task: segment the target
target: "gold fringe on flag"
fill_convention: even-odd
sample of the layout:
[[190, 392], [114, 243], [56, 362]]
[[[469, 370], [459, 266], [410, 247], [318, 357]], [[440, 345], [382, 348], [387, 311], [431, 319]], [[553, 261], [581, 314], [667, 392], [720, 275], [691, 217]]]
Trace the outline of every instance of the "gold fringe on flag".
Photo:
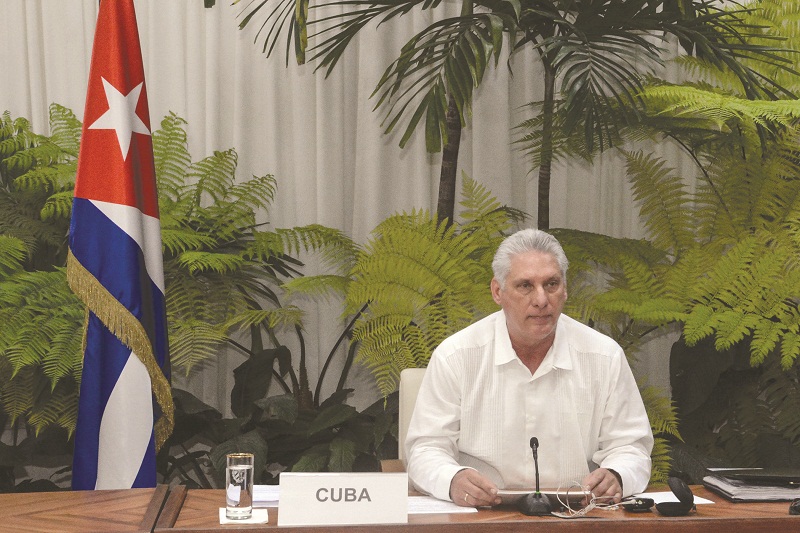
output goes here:
[[174, 430], [174, 408], [170, 385], [155, 358], [153, 347], [143, 325], [130, 311], [108, 292], [106, 288], [74, 257], [70, 249], [67, 260], [67, 278], [70, 288], [122, 343], [130, 348], [144, 365], [150, 377], [154, 394], [163, 414], [155, 424], [155, 443], [157, 452]]

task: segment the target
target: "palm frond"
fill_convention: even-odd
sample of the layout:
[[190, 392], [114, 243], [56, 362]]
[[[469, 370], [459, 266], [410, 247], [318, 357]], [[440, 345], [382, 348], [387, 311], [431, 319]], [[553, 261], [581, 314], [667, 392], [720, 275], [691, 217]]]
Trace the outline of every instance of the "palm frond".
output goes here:
[[9, 275], [22, 269], [23, 263], [28, 254], [28, 249], [23, 240], [17, 238], [5, 235], [0, 235], [0, 281], [5, 280]]
[[[383, 394], [388, 394], [396, 388], [400, 371], [404, 368], [426, 365], [433, 349], [445, 338], [496, 309], [488, 288], [492, 275], [490, 258], [515, 219], [477, 183], [466, 179], [463, 188], [466, 222], [462, 225], [441, 224], [425, 210], [398, 214], [383, 221], [373, 232], [373, 237], [364, 247], [351, 274], [352, 280], [348, 288], [346, 313], [354, 314], [366, 303], [368, 308], [357, 321], [353, 333], [354, 342], [359, 342], [357, 356], [373, 373]], [[490, 224], [482, 225], [479, 220], [489, 220]]]
[[633, 189], [634, 198], [639, 205], [640, 214], [655, 246], [674, 254], [690, 245], [695, 239], [690, 229], [689, 219], [690, 213], [690, 200], [683, 182], [665, 162], [642, 152], [634, 153], [626, 152], [627, 170]]
[[385, 132], [390, 133], [409, 107], [418, 102], [401, 139], [400, 146], [405, 146], [421, 119], [425, 116], [426, 145], [429, 152], [438, 152], [447, 141], [445, 122], [447, 111], [447, 95], [454, 100], [462, 125], [469, 113], [473, 91], [480, 83], [487, 67], [493, 58], [497, 63], [501, 51], [504, 29], [514, 24], [513, 19], [505, 15], [496, 13], [475, 13], [470, 15], [445, 19], [435, 22], [416, 35], [404, 45], [399, 57], [386, 69], [373, 94], [379, 96], [375, 108], [386, 105]]
[[160, 199], [168, 198], [176, 200], [182, 197], [186, 186], [185, 181], [186, 174], [191, 165], [191, 158], [188, 150], [187, 135], [184, 128], [186, 121], [171, 111], [161, 122], [160, 128], [152, 133], [155, 168]]

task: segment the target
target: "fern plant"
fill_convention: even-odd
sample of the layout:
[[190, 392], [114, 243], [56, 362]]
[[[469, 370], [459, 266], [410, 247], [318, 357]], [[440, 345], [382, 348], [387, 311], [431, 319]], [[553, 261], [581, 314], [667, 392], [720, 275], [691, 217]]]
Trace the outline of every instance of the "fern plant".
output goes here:
[[[201, 362], [216, 355], [224, 346], [232, 346], [269, 369], [265, 380], [233, 391], [239, 397], [233, 408], [251, 409], [252, 399], [262, 397], [273, 380], [298, 399], [301, 409], [321, 400], [312, 398], [306, 373], [304, 349], [298, 365], [279, 338], [286, 330], [302, 339], [302, 310], [294, 305], [284, 305], [283, 281], [300, 275], [302, 263], [293, 256], [301, 252], [318, 252], [331, 273], [300, 284], [307, 294], [342, 291], [355, 255], [355, 244], [339, 231], [317, 225], [287, 229], [271, 229], [256, 217], [269, 209], [277, 186], [273, 176], [255, 177], [239, 184], [236, 179], [237, 156], [234, 150], [220, 151], [195, 163], [190, 159], [183, 119], [170, 113], [153, 135], [162, 229], [172, 369], [188, 373]], [[51, 427], [63, 429], [62, 445], [74, 429], [82, 357], [81, 342], [85, 310], [68, 288], [63, 270], [81, 124], [70, 110], [54, 104], [50, 109], [50, 137], [33, 133], [28, 122], [5, 113], [0, 121], [0, 378], [0, 400], [13, 428], [22, 428], [22, 435], [37, 435]], [[19, 453], [1, 461], [10, 468], [20, 463]], [[234, 339], [250, 339], [249, 347]]]
[[400, 373], [404, 368], [425, 366], [434, 348], [447, 337], [497, 308], [487, 288], [492, 277], [491, 257], [508, 230], [516, 223], [524, 219], [524, 213], [500, 205], [482, 185], [464, 175], [462, 211], [460, 220], [451, 225], [441, 223], [426, 210], [390, 216], [375, 228], [372, 238], [359, 254], [352, 272], [353, 279], [347, 293], [347, 312], [354, 313], [367, 301], [368, 306], [354, 327], [354, 339], [359, 342], [358, 359], [371, 369], [383, 394], [387, 395], [396, 389]]
[[69, 109], [53, 104], [50, 108], [50, 121], [54, 134], [48, 137], [35, 134], [26, 119], [12, 119], [7, 111], [0, 119], [0, 325], [0, 400], [13, 425], [20, 417], [28, 422], [31, 433], [37, 434], [50, 425], [74, 429], [77, 412], [77, 384], [80, 376], [81, 346], [80, 327], [85, 316], [79, 302], [66, 285], [63, 267], [66, 256], [66, 240], [69, 218], [47, 211], [48, 198], [71, 191], [70, 169], [74, 178], [78, 141], [73, 129], [81, 126]]
[[[190, 163], [183, 120], [173, 114], [162, 121], [160, 130], [154, 133], [154, 148], [165, 254], [165, 271], [172, 363], [188, 372], [197, 364], [213, 356], [226, 344], [232, 344], [249, 356], [253, 351], [231, 341], [230, 332], [258, 332], [259, 328], [278, 346], [276, 330], [301, 328], [303, 313], [296, 305], [283, 305], [281, 285], [285, 280], [299, 275], [302, 264], [293, 256], [301, 252], [318, 251], [333, 273], [315, 285], [335, 285], [334, 280], [344, 277], [354, 257], [355, 244], [339, 231], [318, 225], [285, 229], [267, 230], [267, 223], [257, 219], [257, 214], [268, 210], [274, 198], [276, 183], [274, 176], [260, 176], [239, 184], [236, 180], [237, 155], [234, 150], [220, 151], [195, 163]], [[287, 369], [296, 390], [299, 382], [289, 364]]]
[[[681, 419], [681, 434], [704, 461], [719, 461], [729, 464], [754, 465], [786, 456], [775, 451], [800, 444], [800, 405], [785, 402], [796, 401], [800, 392], [795, 362], [800, 352], [800, 271], [797, 260], [800, 249], [800, 170], [795, 155], [800, 109], [797, 101], [753, 102], [708, 86], [668, 86], [658, 83], [643, 94], [653, 115], [628, 132], [640, 139], [645, 131], [677, 141], [695, 163], [701, 184], [692, 191], [680, 174], [662, 159], [642, 151], [624, 151], [629, 179], [649, 236], [645, 241], [622, 240], [564, 230], [558, 232], [586, 287], [584, 317], [596, 321], [618, 338], [637, 342], [676, 326], [683, 336], [673, 349], [672, 370], [673, 393]], [[715, 356], [733, 350], [745, 353], [744, 365], [716, 362]], [[599, 285], [593, 276], [598, 267], [606, 274]], [[763, 446], [766, 437], [774, 437], [771, 446]]]

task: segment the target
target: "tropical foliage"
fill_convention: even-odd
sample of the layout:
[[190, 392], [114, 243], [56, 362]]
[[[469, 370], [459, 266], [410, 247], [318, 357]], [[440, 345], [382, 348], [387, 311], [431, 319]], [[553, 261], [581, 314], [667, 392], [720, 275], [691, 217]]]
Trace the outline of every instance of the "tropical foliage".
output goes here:
[[[626, 161], [629, 179], [649, 236], [647, 240], [636, 241], [563, 230], [557, 232], [569, 253], [581, 292], [582, 316], [626, 344], [677, 326], [683, 336], [672, 352], [672, 387], [681, 420], [681, 434], [700, 455], [731, 464], [754, 465], [788, 455], [777, 451], [800, 444], [799, 385], [796, 360], [800, 354], [800, 270], [796, 259], [800, 253], [800, 169], [796, 157], [800, 108], [799, 101], [750, 101], [706, 85], [690, 86], [654, 85], [642, 93], [653, 115], [622, 134], [623, 139], [641, 139], [648, 133], [661, 142], [666, 138], [683, 148], [693, 162], [698, 182], [696, 188], [666, 161], [643, 150], [620, 151]], [[597, 268], [606, 274], [602, 283], [597, 284]]]
[[637, 121], [646, 108], [647, 101], [640, 94], [648, 77], [663, 71], [663, 58], [675, 53], [671, 45], [677, 41], [684, 57], [690, 57], [716, 71], [724, 71], [749, 98], [774, 98], [787, 93], [764, 72], [792, 71], [793, 62], [777, 47], [782, 43], [765, 28], [748, 20], [746, 16], [753, 8], [734, 2], [722, 3], [705, 0], [681, 2], [639, 0], [621, 2], [547, 2], [546, 17], [533, 8], [519, 23], [526, 33], [517, 46], [531, 42], [541, 59], [544, 71], [544, 98], [531, 104], [533, 118], [522, 126], [536, 134], [523, 139], [538, 171], [538, 228], [549, 229], [549, 197], [552, 164], [559, 153], [559, 141], [566, 136], [578, 137], [589, 151], [616, 146], [616, 128]]
[[74, 183], [75, 163], [81, 124], [65, 109], [54, 106], [50, 109], [54, 135], [49, 138], [32, 133], [26, 119], [13, 119], [6, 112], [0, 121], [0, 266], [0, 381], [0, 402], [13, 424], [21, 417], [28, 422], [32, 433], [38, 433], [51, 424], [71, 430], [75, 424], [77, 413], [77, 384], [80, 378], [81, 346], [80, 331], [85, 311], [67, 286], [63, 267], [66, 259], [66, 237], [69, 220], [50, 208], [49, 199], [71, 191], [70, 175]]
[[[344, 403], [348, 392], [343, 386], [349, 364], [345, 365], [334, 395], [327, 405], [309, 390], [302, 330], [303, 311], [297, 305], [285, 304], [283, 282], [300, 275], [302, 264], [293, 255], [317, 251], [331, 273], [300, 284], [305, 294], [340, 293], [356, 251], [352, 242], [339, 231], [316, 225], [298, 228], [265, 230], [267, 223], [257, 220], [267, 212], [275, 193], [275, 178], [267, 175], [242, 182], [236, 179], [237, 156], [234, 150], [221, 151], [195, 163], [191, 162], [182, 118], [169, 114], [153, 134], [164, 247], [165, 272], [173, 370], [187, 373], [229, 346], [248, 357], [238, 372], [233, 408], [238, 416], [251, 416], [254, 401], [265, 396], [271, 382], [277, 382], [297, 403], [296, 418], [315, 418], [307, 411]], [[12, 427], [21, 428], [23, 437], [36, 435], [50, 427], [63, 428], [62, 445], [75, 428], [81, 361], [81, 336], [86, 311], [66, 286], [63, 266], [81, 124], [68, 109], [54, 104], [51, 108], [51, 137], [33, 134], [27, 121], [3, 115], [0, 142], [0, 171], [2, 175], [0, 230], [0, 366], [3, 378], [0, 401]], [[297, 361], [279, 338], [285, 331], [298, 338], [302, 353]], [[20, 463], [20, 443], [2, 462], [12, 468]], [[344, 423], [344, 416], [325, 427]], [[329, 359], [339, 353], [334, 346]]]
[[[770, 50], [771, 67], [756, 57], [737, 57], [739, 66], [752, 72], [759, 67], [775, 91], [755, 92], [742, 83], [742, 74], [701, 58], [678, 57], [684, 79], [697, 80], [674, 85], [652, 77], [642, 79], [636, 98], [641, 104], [636, 113], [625, 100], [606, 101], [600, 115], [620, 118], [608, 122], [606, 142], [621, 149], [649, 239], [638, 241], [557, 229], [570, 257], [573, 273], [583, 280], [571, 282], [571, 303], [582, 302], [572, 313], [607, 331], [623, 344], [636, 344], [669, 331], [681, 331], [681, 339], [673, 346], [670, 362], [673, 397], [681, 420], [680, 433], [687, 443], [672, 442], [676, 466], [699, 483], [704, 467], [710, 464], [761, 465], [796, 462], [800, 422], [798, 414], [798, 311], [797, 266], [800, 181], [796, 159], [797, 130], [800, 107], [796, 99], [771, 99], [798, 91], [800, 76], [784, 66], [794, 62], [800, 42], [796, 29], [800, 11], [795, 3], [764, 1], [748, 4], [737, 16], [750, 44], [771, 48], [775, 32], [784, 35], [783, 50]], [[555, 107], [551, 151], [555, 158], [581, 157], [591, 162], [601, 143], [590, 144], [582, 133], [570, 134], [566, 109]], [[541, 103], [536, 103], [537, 117], [522, 125], [529, 133], [522, 140], [534, 154], [533, 167], [543, 164], [540, 154], [547, 152]], [[687, 174], [672, 167], [668, 161], [653, 154], [653, 146], [671, 145], [684, 154], [695, 170]]]
[[[585, 143], [605, 148], [613, 138], [609, 130], [623, 118], [635, 118], [645, 103], [638, 96], [644, 77], [659, 68], [672, 40], [677, 40], [684, 52], [732, 74], [750, 97], [779, 94], [782, 90], [756, 69], [788, 68], [793, 64], [779, 53], [763, 28], [742, 20], [748, 9], [737, 4], [726, 10], [713, 0], [630, 0], [622, 1], [462, 0], [459, 16], [446, 16], [441, 0], [321, 0], [257, 0], [244, 8], [240, 28], [258, 20], [261, 29], [256, 37], [267, 55], [272, 53], [283, 31], [287, 30], [286, 58], [293, 52], [298, 63], [312, 62], [329, 74], [361, 30], [418, 11], [430, 11], [433, 22], [410, 38], [387, 68], [375, 87], [376, 108], [382, 108], [387, 133], [406, 123], [400, 143], [402, 148], [423, 121], [427, 150], [443, 153], [437, 213], [439, 220], [454, 220], [456, 171], [461, 131], [469, 117], [473, 91], [483, 80], [489, 65], [498, 64], [504, 44], [511, 55], [530, 48], [536, 52], [544, 70], [544, 98], [536, 107], [542, 141], [534, 154], [539, 162], [538, 228], [549, 229], [549, 198], [553, 144], [562, 130], [567, 134], [583, 131]], [[631, 117], [606, 113], [610, 102], [624, 104]], [[553, 119], [558, 109], [564, 110], [563, 122], [557, 124]]]
[[360, 343], [357, 357], [373, 370], [382, 393], [387, 394], [397, 389], [400, 371], [405, 368], [425, 366], [434, 348], [447, 337], [497, 308], [488, 289], [492, 277], [491, 260], [497, 247], [509, 230], [524, 219], [524, 214], [499, 204], [486, 189], [465, 175], [463, 188], [464, 200], [460, 221], [450, 226], [439, 222], [427, 211], [398, 214], [383, 221], [375, 230], [353, 268], [353, 278], [347, 294], [348, 312], [355, 312], [365, 301], [370, 304], [355, 326], [354, 336]]

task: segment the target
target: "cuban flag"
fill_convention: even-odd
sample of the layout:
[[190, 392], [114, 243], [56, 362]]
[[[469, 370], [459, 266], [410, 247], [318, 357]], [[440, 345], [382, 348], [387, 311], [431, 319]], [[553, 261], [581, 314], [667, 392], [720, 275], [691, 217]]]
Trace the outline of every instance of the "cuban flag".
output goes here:
[[133, 0], [103, 0], [100, 4], [93, 49], [71, 219], [67, 276], [71, 288], [88, 306], [73, 467], [73, 489], [109, 489], [156, 486], [156, 451], [173, 431], [173, 407], [169, 379], [169, 363], [164, 288], [163, 262], [152, 142], [142, 60]]

